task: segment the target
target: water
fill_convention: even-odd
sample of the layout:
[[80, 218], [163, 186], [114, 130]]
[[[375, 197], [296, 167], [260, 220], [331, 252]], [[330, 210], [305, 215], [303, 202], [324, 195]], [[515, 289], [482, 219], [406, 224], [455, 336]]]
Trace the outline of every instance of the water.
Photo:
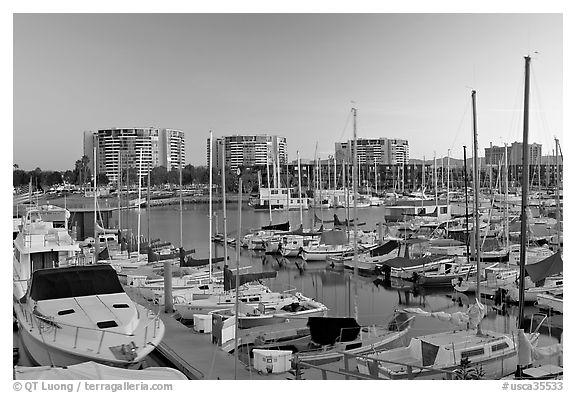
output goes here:
[[[350, 271], [338, 272], [325, 269], [325, 262], [308, 262], [303, 270], [299, 269], [296, 263], [303, 266], [304, 260], [292, 258], [287, 259], [241, 248], [240, 257], [240, 266], [251, 266], [252, 272], [277, 270], [277, 277], [269, 280], [269, 286], [274, 290], [294, 289], [325, 304], [329, 309], [329, 316], [354, 316], [357, 304], [359, 324], [364, 325], [386, 323], [396, 308], [419, 307], [427, 311], [444, 311], [449, 312], [466, 311], [467, 306], [475, 301], [474, 297], [456, 293], [452, 290], [415, 290], [410, 282], [404, 282], [393, 288], [384, 288], [376, 276], [366, 277], [361, 276], [355, 277]], [[195, 249], [197, 258], [208, 258], [210, 242], [208, 204], [189, 204], [183, 206], [182, 219], [182, 246], [186, 249]], [[141, 234], [152, 239], [158, 238], [180, 246], [180, 220], [179, 205], [150, 208], [150, 231], [148, 235], [148, 220], [146, 208], [141, 210]], [[510, 333], [516, 328], [518, 311], [517, 306], [508, 306], [502, 312], [491, 301], [487, 301], [487, 315], [482, 324], [482, 329]], [[455, 325], [430, 318], [417, 317], [409, 336], [414, 336], [455, 329]], [[268, 211], [256, 212], [250, 207], [242, 205], [242, 234], [270, 223]], [[367, 224], [358, 228], [366, 231], [377, 229], [377, 224], [383, 217], [383, 207], [357, 208], [359, 221]], [[292, 227], [300, 226], [300, 211], [276, 211], [272, 213], [272, 223], [284, 223], [288, 217]], [[235, 238], [238, 231], [238, 205], [229, 203], [227, 207], [227, 233]], [[540, 346], [553, 344], [559, 341], [559, 329], [541, 329]], [[218, 215], [213, 220], [213, 231], [223, 232], [222, 204], [215, 204], [212, 211]], [[342, 220], [346, 214], [344, 209], [325, 209], [316, 211], [317, 216], [332, 220], [334, 212]], [[128, 223], [135, 231], [137, 227], [137, 209], [122, 213], [123, 227]], [[303, 211], [303, 223], [305, 228], [311, 227], [314, 214], [313, 210]], [[228, 246], [229, 264], [233, 269], [236, 265], [236, 249]], [[223, 245], [214, 245], [213, 256], [223, 256]], [[538, 310], [528, 305], [525, 309], [525, 315], [530, 316]], [[333, 224], [325, 224], [325, 228], [331, 228]]]

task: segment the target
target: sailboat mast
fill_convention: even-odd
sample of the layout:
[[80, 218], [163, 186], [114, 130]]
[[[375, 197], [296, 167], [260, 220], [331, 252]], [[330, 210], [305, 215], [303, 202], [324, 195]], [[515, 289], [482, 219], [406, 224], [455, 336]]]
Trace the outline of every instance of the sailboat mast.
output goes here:
[[[95, 264], [98, 260], [99, 244], [99, 240], [97, 230], [97, 195], [96, 197], [97, 178], [96, 180], [97, 174], [96, 155], [97, 151], [96, 148], [96, 144], [94, 144], [93, 155], [94, 160], [93, 169], [93, 186], [94, 195], [93, 199], [94, 203], [94, 247], [95, 245], [94, 252], [94, 262]], [[32, 188], [30, 185], [30, 191]]]
[[555, 149], [556, 183], [556, 194], [555, 196], [556, 212], [557, 231], [558, 249], [560, 249], [560, 235], [561, 237], [560, 222], [561, 217], [560, 212], [560, 205], [559, 194], [561, 182], [560, 183], [559, 166], [559, 142], [557, 138], [555, 138]]
[[[353, 112], [354, 125], [353, 130], [353, 199], [354, 235], [353, 239], [354, 257], [354, 277], [357, 278], [358, 276], [358, 260], [357, 237], [357, 181], [356, 172], [358, 164], [357, 161], [357, 137], [356, 122], [357, 112], [356, 108], [352, 108]], [[355, 279], [354, 294], [354, 317], [357, 321], [358, 317], [358, 306], [357, 302], [358, 294], [358, 289], [356, 280]]]
[[289, 224], [290, 220], [290, 212], [289, 214], [290, 206], [290, 200], [291, 194], [290, 192], [289, 175], [288, 158], [286, 155], [286, 184], [287, 198], [286, 207], [287, 221]]
[[507, 149], [507, 145], [505, 142], [504, 146], [505, 176], [504, 180], [505, 194], [505, 227], [506, 245], [506, 249], [508, 253], [510, 251], [509, 236], [509, 217], [508, 194], [508, 166]]
[[450, 198], [449, 194], [450, 190], [450, 149], [448, 149], [447, 166], [447, 193], [446, 202], [449, 215], [450, 213], [451, 215], [450, 202]]
[[270, 154], [269, 150], [267, 151], [266, 160], [267, 181], [268, 194], [268, 198], [269, 216], [269, 224], [272, 225], [272, 218], [271, 197], [270, 175], [269, 170], [269, 154]]
[[141, 196], [142, 180], [141, 176], [142, 172], [142, 167], [143, 149], [140, 149], [139, 169], [138, 172], [138, 200], [137, 199], [138, 207], [138, 225], [137, 248], [137, 261], [141, 260], [140, 259], [140, 252], [141, 234], [140, 229], [141, 231]]
[[213, 137], [212, 130], [210, 130], [210, 146], [209, 169], [208, 167], [209, 173], [209, 234], [208, 238], [209, 252], [209, 279], [211, 282], [212, 276], [212, 222], [213, 218], [212, 205], [212, 192], [213, 176], [212, 172], [213, 158]]
[[225, 167], [226, 169], [225, 160], [225, 137], [222, 137], [222, 162], [221, 166], [222, 174], [222, 193], [223, 215], [223, 235], [224, 243], [223, 247], [224, 259], [224, 263], [226, 266], [228, 260], [227, 249], [228, 245], [227, 238], [227, 223], [226, 200], [226, 190]]
[[150, 242], [151, 238], [150, 233], [150, 179], [151, 175], [150, 171], [151, 171], [150, 167], [150, 163], [148, 163], [147, 185], [147, 231], [148, 243], [148, 247], [150, 247]]
[[524, 311], [524, 291], [525, 269], [526, 257], [527, 237], [527, 220], [529, 176], [529, 148], [528, 144], [529, 126], [529, 102], [530, 80], [530, 56], [525, 56], [525, 80], [524, 103], [523, 132], [523, 152], [522, 163], [523, 167], [522, 186], [521, 224], [520, 243], [520, 265], [519, 288], [519, 302], [518, 325], [519, 330], [523, 327]]
[[300, 160], [299, 151], [297, 151], [297, 155], [298, 173], [298, 199], [300, 207], [299, 206], [300, 214], [300, 224], [302, 227], [303, 223], [303, 200], [302, 196], [301, 179], [301, 171]]
[[122, 176], [121, 163], [121, 151], [118, 151], [118, 172], [117, 185], [118, 191], [117, 189], [118, 203], [118, 223], [119, 237], [117, 240], [119, 245], [120, 243], [121, 245], [121, 236], [122, 232], [121, 219], [122, 214], [121, 211], [121, 193], [122, 185], [121, 180]]
[[464, 178], [465, 200], [465, 210], [466, 232], [466, 245], [467, 253], [466, 251], [467, 259], [467, 263], [470, 264], [470, 245], [469, 229], [468, 206], [468, 186], [467, 165], [466, 146], [463, 146], [464, 158]]
[[[473, 168], [474, 172], [473, 176], [474, 184], [474, 208], [475, 228], [474, 232], [475, 238], [475, 253], [477, 274], [476, 283], [476, 296], [478, 300], [481, 298], [480, 291], [480, 236], [479, 213], [479, 192], [480, 188], [479, 183], [478, 158], [477, 122], [476, 111], [476, 91], [472, 89], [472, 103], [473, 125], [473, 141], [474, 145], [473, 158]], [[480, 323], [478, 326], [478, 333], [480, 333]]]
[[[184, 247], [183, 246], [183, 219], [182, 215], [183, 207], [182, 172], [182, 140], [180, 137], [179, 144], [179, 210], [180, 242], [180, 248]], [[212, 146], [209, 148], [212, 149]]]

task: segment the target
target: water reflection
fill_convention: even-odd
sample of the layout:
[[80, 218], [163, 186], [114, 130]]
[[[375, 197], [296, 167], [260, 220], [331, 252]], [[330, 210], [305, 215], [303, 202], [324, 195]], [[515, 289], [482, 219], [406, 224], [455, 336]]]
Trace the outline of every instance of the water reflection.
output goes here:
[[[279, 255], [267, 255], [263, 252], [240, 249], [240, 267], [251, 266], [251, 271], [276, 271], [277, 277], [269, 280], [270, 288], [279, 291], [297, 291], [323, 302], [328, 307], [330, 316], [353, 316], [357, 308], [359, 323], [364, 324], [383, 324], [397, 308], [416, 307], [431, 311], [444, 311], [448, 312], [465, 311], [475, 300], [473, 296], [454, 292], [450, 289], [423, 289], [414, 286], [411, 282], [393, 279], [386, 283], [383, 276], [354, 276], [350, 270], [338, 271], [327, 269], [325, 262], [307, 262], [297, 258], [286, 258]], [[208, 230], [208, 205], [186, 205], [183, 214], [183, 247], [196, 249], [196, 258], [208, 258], [209, 237]], [[180, 243], [178, 207], [168, 207], [151, 208], [150, 216], [151, 238], [159, 237], [176, 245]], [[517, 326], [518, 307], [485, 300], [488, 312], [482, 324], [483, 329], [510, 332]], [[431, 318], [417, 318], [410, 335], [414, 336], [453, 329], [454, 325]], [[562, 316], [556, 316], [542, 326], [540, 345], [547, 345], [558, 342], [562, 328]], [[255, 212], [243, 206], [242, 219], [244, 233], [250, 228], [258, 228], [269, 223], [268, 213]], [[358, 209], [360, 220], [366, 222], [362, 230], [373, 230], [382, 215], [382, 208]], [[237, 231], [238, 205], [229, 205], [227, 220], [229, 235], [236, 237]], [[236, 266], [236, 249], [228, 246], [229, 265], [233, 270]], [[289, 212], [290, 223], [294, 226], [300, 225], [299, 211]], [[130, 222], [136, 228], [137, 216], [135, 211], [131, 211], [128, 216], [123, 216], [123, 222]], [[287, 217], [286, 212], [273, 212], [274, 223], [285, 221]], [[313, 211], [305, 211], [304, 216], [304, 225], [309, 227], [313, 218]], [[213, 245], [214, 257], [223, 255], [223, 245]], [[142, 211], [142, 229], [147, 228], [147, 212]], [[525, 307], [525, 315], [530, 315], [539, 311], [533, 307]], [[222, 229], [221, 213], [213, 226]], [[332, 216], [332, 212], [323, 211], [326, 217]]]

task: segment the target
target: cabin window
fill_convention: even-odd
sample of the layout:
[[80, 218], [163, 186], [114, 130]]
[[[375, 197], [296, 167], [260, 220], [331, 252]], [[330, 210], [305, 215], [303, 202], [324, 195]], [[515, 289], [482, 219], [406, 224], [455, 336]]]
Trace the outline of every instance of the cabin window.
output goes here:
[[203, 285], [199, 286], [199, 289], [204, 290], [208, 290], [209, 288], [209, 286], [207, 285]]
[[251, 302], [254, 302], [259, 301], [259, 298], [257, 297], [252, 297], [254, 298], [249, 298], [250, 303]]
[[98, 328], [102, 329], [107, 328], [117, 327], [118, 326], [116, 322], [111, 320], [110, 321], [106, 321], [98, 322], [97, 323]]
[[278, 194], [278, 190], [271, 190], [271, 194]]
[[461, 358], [466, 358], [483, 355], [485, 354], [484, 348], [476, 348], [478, 349], [474, 349], [466, 351], [462, 351], [461, 356]]
[[499, 343], [492, 346], [492, 352], [493, 352], [505, 349], [509, 347], [508, 343], [506, 342], [501, 342], [503, 343]]
[[75, 312], [75, 310], [71, 309], [68, 309], [64, 310], [58, 311], [58, 315], [61, 316], [71, 314]]
[[121, 309], [128, 308], [129, 308], [129, 305], [127, 304], [124, 303], [120, 304], [113, 304], [113, 308]]

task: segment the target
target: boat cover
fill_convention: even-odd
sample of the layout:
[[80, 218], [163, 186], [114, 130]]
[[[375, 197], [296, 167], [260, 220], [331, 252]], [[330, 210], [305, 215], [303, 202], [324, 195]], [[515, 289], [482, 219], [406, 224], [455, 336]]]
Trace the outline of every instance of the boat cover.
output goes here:
[[347, 342], [355, 340], [358, 336], [360, 332], [360, 326], [354, 318], [340, 317], [309, 317], [307, 325], [309, 327], [312, 341], [319, 345], [332, 345], [336, 342]]
[[289, 222], [284, 222], [286, 223], [274, 224], [270, 225], [261, 227], [262, 230], [271, 230], [284, 231], [288, 231], [290, 230], [290, 226]]
[[[249, 273], [239, 274], [239, 285], [267, 278], [276, 278], [277, 272], [275, 271], [269, 271], [271, 272]], [[226, 266], [224, 268], [224, 290], [227, 291], [236, 288], [236, 280], [235, 273]]]
[[370, 256], [374, 257], [376, 256], [380, 256], [388, 254], [399, 247], [399, 242], [394, 240], [391, 240], [371, 250], [370, 251]]
[[16, 380], [187, 380], [186, 376], [181, 372], [175, 369], [167, 367], [151, 367], [140, 370], [128, 369], [109, 366], [93, 362], [87, 362], [69, 366], [64, 368], [60, 367], [43, 366], [33, 367], [15, 366], [14, 375]]
[[348, 244], [348, 240], [345, 231], [333, 230], [331, 231], [324, 231], [321, 236], [320, 243], [328, 245], [343, 245]]
[[526, 272], [534, 283], [538, 286], [542, 285], [545, 278], [559, 273], [563, 272], [563, 261], [559, 250], [558, 252], [536, 263], [528, 264], [525, 266]]
[[423, 265], [432, 262], [440, 258], [435, 258], [428, 256], [420, 258], [415, 258], [397, 257], [381, 262], [381, 264], [386, 265], [392, 268], [402, 269], [403, 268], [408, 268]]
[[34, 271], [32, 278], [30, 289], [30, 297], [35, 301], [108, 294], [119, 293], [124, 293], [123, 289], [120, 283], [116, 272], [113, 267], [107, 264], [99, 264], [97, 265], [74, 266], [65, 268], [43, 269]]

